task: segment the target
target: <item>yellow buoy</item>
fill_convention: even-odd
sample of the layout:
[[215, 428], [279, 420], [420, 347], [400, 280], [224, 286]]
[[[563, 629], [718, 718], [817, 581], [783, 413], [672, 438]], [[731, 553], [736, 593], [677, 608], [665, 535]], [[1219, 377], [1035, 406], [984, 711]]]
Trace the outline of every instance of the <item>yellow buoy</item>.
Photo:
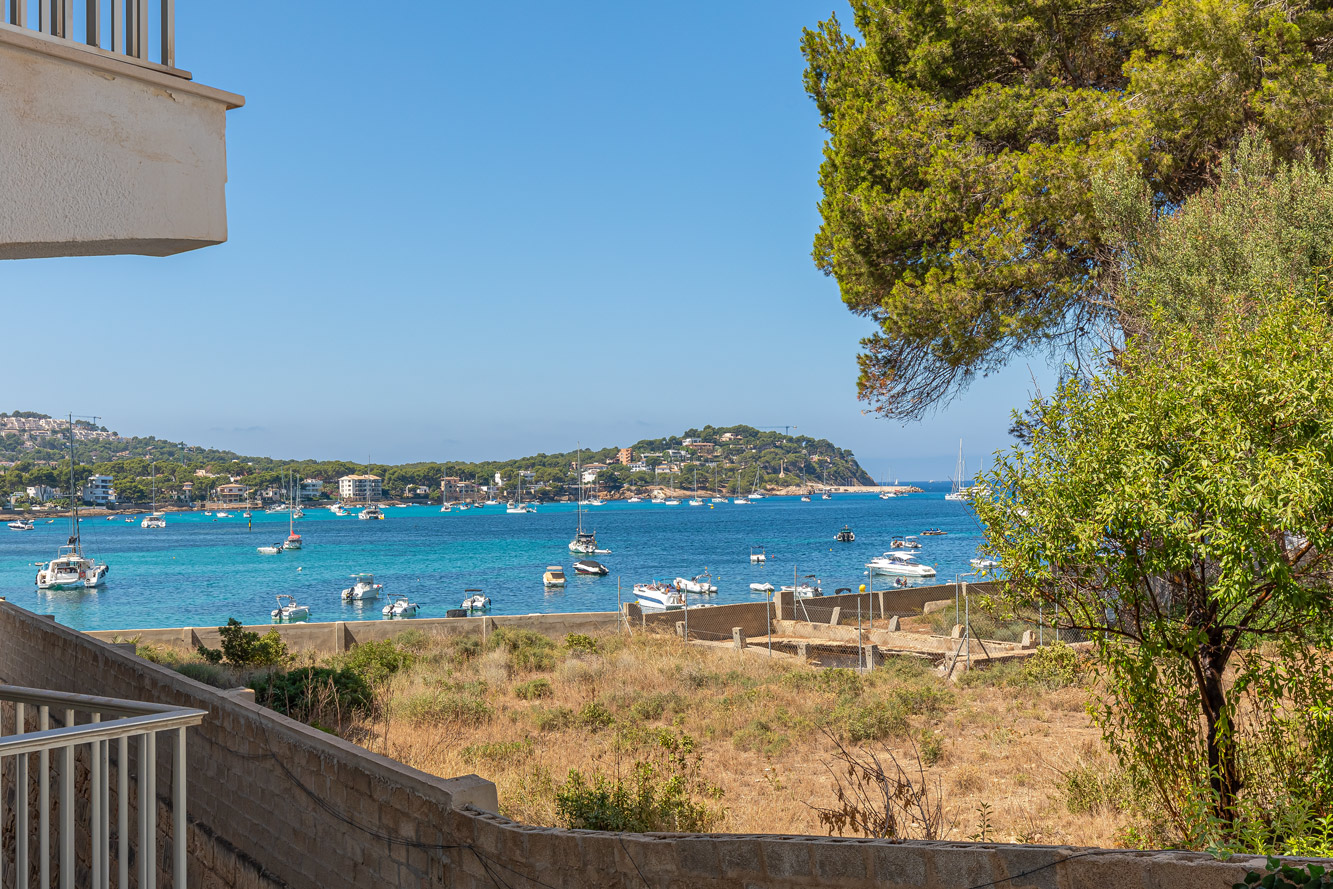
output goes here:
[[864, 593], [866, 590], [866, 586], [862, 583], [859, 587], [859, 592], [860, 592]]

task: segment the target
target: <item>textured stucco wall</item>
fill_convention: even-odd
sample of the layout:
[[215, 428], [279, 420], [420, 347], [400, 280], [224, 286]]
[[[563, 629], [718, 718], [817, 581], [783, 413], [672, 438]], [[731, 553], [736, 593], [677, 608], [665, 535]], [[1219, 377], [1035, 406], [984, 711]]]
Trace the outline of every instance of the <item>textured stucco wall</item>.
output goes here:
[[227, 240], [224, 188], [226, 180], [225, 111], [242, 103], [240, 97], [7, 26], [0, 26], [0, 258], [120, 254], [168, 255]]

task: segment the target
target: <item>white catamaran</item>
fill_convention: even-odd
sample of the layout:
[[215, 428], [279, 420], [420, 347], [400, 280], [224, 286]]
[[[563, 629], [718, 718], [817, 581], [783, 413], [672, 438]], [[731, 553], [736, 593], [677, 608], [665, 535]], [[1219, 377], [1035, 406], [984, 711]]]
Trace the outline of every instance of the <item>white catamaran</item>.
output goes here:
[[75, 484], [74, 433], [73, 418], [70, 414], [69, 423], [71, 465], [70, 470], [71, 530], [67, 545], [59, 547], [55, 558], [43, 566], [40, 562], [35, 584], [42, 590], [64, 590], [82, 588], [95, 588], [104, 584], [110, 567], [83, 555], [78, 510], [79, 495]]

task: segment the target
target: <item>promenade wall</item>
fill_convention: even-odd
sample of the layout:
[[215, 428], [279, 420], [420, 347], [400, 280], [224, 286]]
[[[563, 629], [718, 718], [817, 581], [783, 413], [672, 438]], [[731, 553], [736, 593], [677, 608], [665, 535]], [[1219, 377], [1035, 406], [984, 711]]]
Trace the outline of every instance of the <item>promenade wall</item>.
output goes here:
[[647, 886], [669, 889], [872, 889], [951, 889], [997, 885], [1015, 889], [1073, 889], [1077, 887], [1216, 889], [1238, 882], [1263, 859], [1243, 858], [1220, 863], [1207, 854], [1086, 850], [1065, 847], [909, 842], [819, 837], [609, 833], [523, 826], [491, 813], [498, 809], [494, 785], [474, 775], [445, 780], [416, 770], [135, 657], [106, 643], [0, 600], [0, 682], [73, 692], [167, 702], [208, 711], [203, 724], [189, 733], [190, 883], [208, 889], [278, 889], [282, 887], [454, 887], [468, 889], [539, 885], [554, 889], [618, 889]]

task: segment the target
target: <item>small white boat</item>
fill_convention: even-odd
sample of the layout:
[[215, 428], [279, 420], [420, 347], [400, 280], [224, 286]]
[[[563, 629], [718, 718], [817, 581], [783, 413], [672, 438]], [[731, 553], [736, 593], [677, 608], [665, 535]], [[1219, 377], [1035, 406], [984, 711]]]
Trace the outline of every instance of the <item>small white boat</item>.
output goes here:
[[126, 517], [124, 520], [125, 523], [133, 524], [135, 520], [133, 517]]
[[106, 518], [107, 521], [115, 521], [118, 517], [114, 515], [107, 515]]
[[281, 543], [277, 544], [257, 547], [257, 553], [262, 554], [270, 555], [277, 554], [281, 554], [283, 551], [283, 547]]
[[247, 518], [252, 518], [253, 514], [251, 510], [247, 510], [242, 513], [242, 517]]
[[766, 563], [766, 553], [764, 547], [760, 546], [754, 546], [750, 555], [750, 563]]
[[812, 498], [808, 495], [800, 495], [800, 502], [812, 502]]
[[816, 584], [800, 583], [795, 586], [785, 585], [780, 588], [781, 592], [794, 592], [796, 598], [808, 598], [822, 596], [821, 588]]
[[494, 506], [499, 505], [499, 501], [492, 499], [485, 501], [484, 505], [489, 506]]
[[14, 521], [8, 523], [9, 530], [24, 531], [30, 531], [35, 529], [32, 520], [21, 520], [23, 519]]
[[636, 584], [633, 588], [637, 603], [644, 611], [665, 611], [678, 610], [685, 607], [685, 595], [665, 584], [654, 582], [647, 584]]
[[609, 569], [601, 563], [594, 560], [580, 560], [575, 562], [573, 566], [576, 574], [596, 576], [604, 576], [609, 574]]
[[703, 500], [696, 498], [692, 498], [688, 501], [688, 505], [693, 506], [703, 506]]
[[917, 562], [914, 553], [907, 551], [891, 551], [873, 559], [865, 565], [872, 575], [881, 574], [924, 577], [935, 576], [937, 572], [934, 567]]
[[298, 507], [292, 510], [292, 518], [303, 518], [304, 514], [303, 510]]
[[536, 513], [535, 507], [522, 503], [510, 502], [506, 508], [506, 514], [517, 514]]
[[839, 531], [835, 536], [835, 542], [855, 542], [855, 535], [848, 525], [844, 525], [844, 528]]
[[543, 575], [543, 584], [547, 587], [563, 587], [566, 583], [566, 578], [562, 566], [548, 566]]
[[665, 501], [664, 505], [670, 506], [674, 506], [681, 505], [681, 500], [673, 498]]
[[343, 601], [359, 601], [379, 598], [383, 590], [383, 585], [375, 582], [373, 574], [365, 573], [350, 575], [354, 580], [353, 586], [342, 590], [341, 597]]
[[895, 538], [891, 544], [892, 548], [896, 550], [909, 549], [921, 549], [921, 545], [915, 536], [908, 536], [903, 538]]
[[710, 503], [717, 504], [724, 504], [728, 502], [725, 497], [714, 497], [710, 499]]
[[215, 513], [215, 518], [228, 518], [232, 517], [230, 513], [223, 511], [219, 511]]
[[749, 586], [750, 590], [754, 592], [770, 593], [774, 592], [775, 588], [771, 583], [763, 582], [765, 583], [751, 583]]
[[831, 500], [832, 498], [830, 493], [826, 492], [821, 494], [821, 500]]
[[274, 620], [281, 622], [301, 621], [309, 618], [310, 610], [308, 606], [298, 605], [292, 595], [280, 594], [276, 596], [278, 607], [272, 610], [271, 614]]
[[463, 600], [461, 607], [471, 612], [481, 612], [488, 611], [491, 606], [491, 599], [478, 590], [475, 594]]
[[639, 503], [643, 502], [641, 497], [634, 496], [629, 498], [626, 502], [631, 503]]
[[988, 571], [999, 567], [999, 561], [987, 558], [974, 558], [970, 560], [971, 566], [982, 571]]
[[419, 605], [409, 601], [407, 596], [398, 596], [394, 600], [382, 608], [382, 614], [388, 617], [408, 617], [413, 616], [419, 611]]
[[327, 508], [335, 515], [340, 517], [348, 515], [347, 510], [343, 507], [341, 503], [336, 503]]
[[358, 515], [358, 520], [384, 520], [385, 517], [381, 509], [375, 505], [367, 505]]
[[461, 503], [456, 506], [459, 511], [467, 511], [471, 506], [467, 503]]
[[162, 529], [167, 527], [164, 515], [160, 513], [152, 513], [144, 518], [140, 524], [142, 528]]
[[439, 511], [443, 513], [447, 513], [452, 511], [452, 506], [447, 502], [442, 505]]
[[733, 498], [732, 503], [736, 505], [749, 505], [751, 501], [747, 497], [739, 497]]
[[205, 510], [203, 514], [206, 516], [213, 516], [213, 512]]
[[710, 574], [705, 573], [690, 579], [679, 577], [675, 578], [673, 585], [679, 592], [703, 595], [716, 594], [718, 590], [717, 586], [709, 582], [713, 579]]

